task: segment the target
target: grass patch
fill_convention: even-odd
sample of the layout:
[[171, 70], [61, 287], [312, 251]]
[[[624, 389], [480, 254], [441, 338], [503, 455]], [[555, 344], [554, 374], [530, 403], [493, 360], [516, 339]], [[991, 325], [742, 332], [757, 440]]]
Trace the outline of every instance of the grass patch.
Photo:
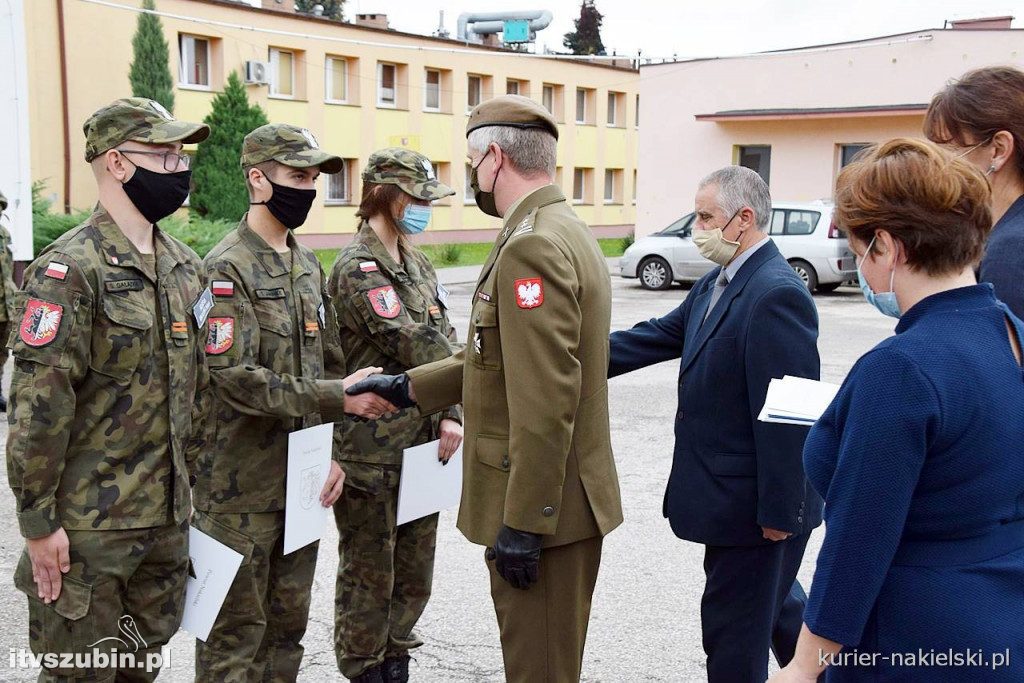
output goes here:
[[[482, 265], [486, 260], [493, 246], [493, 242], [441, 244], [424, 245], [420, 248], [428, 257], [435, 268]], [[616, 257], [621, 256], [625, 248], [622, 238], [608, 238], [597, 240], [605, 257]], [[316, 255], [324, 267], [325, 272], [329, 273], [339, 249], [321, 249], [316, 251]]]

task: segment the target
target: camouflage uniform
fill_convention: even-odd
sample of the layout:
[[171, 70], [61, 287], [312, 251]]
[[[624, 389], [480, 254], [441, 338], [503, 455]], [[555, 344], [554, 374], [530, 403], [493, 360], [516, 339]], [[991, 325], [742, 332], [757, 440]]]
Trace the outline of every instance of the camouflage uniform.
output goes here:
[[[81, 652], [96, 641], [123, 635], [122, 621], [133, 620], [141, 643], [124, 643], [138, 657], [161, 648], [179, 628], [187, 571], [187, 522], [190, 510], [189, 477], [211, 401], [203, 350], [205, 319], [195, 308], [205, 290], [199, 259], [189, 248], [154, 227], [155, 254], [140, 254], [100, 205], [87, 221], [62, 236], [28, 267], [16, 305], [16, 325], [8, 339], [14, 356], [7, 452], [9, 481], [15, 495], [21, 534], [27, 538], [42, 538], [64, 527], [70, 542], [71, 571], [64, 575], [59, 598], [48, 606], [38, 598], [27, 549], [15, 571], [15, 585], [28, 595], [31, 646], [34, 653]], [[209, 133], [206, 126], [173, 121], [159, 105], [133, 97], [98, 111], [86, 124], [87, 160], [129, 139], [148, 142], [201, 141]], [[113, 680], [114, 670], [53, 669], [41, 672], [40, 680], [72, 679]], [[156, 673], [120, 669], [117, 680], [152, 680]]]
[[[324, 291], [324, 274], [314, 253], [288, 234], [289, 253], [277, 253], [248, 225], [247, 217], [206, 256], [204, 266], [217, 300], [208, 320], [207, 359], [216, 393], [212, 446], [200, 456], [194, 498], [196, 527], [243, 554], [243, 562], [207, 642], [196, 642], [196, 681], [294, 681], [298, 673], [317, 554], [317, 543], [283, 556], [285, 489], [289, 432], [342, 418], [344, 406], [341, 357], [334, 311]], [[242, 167], [272, 160], [291, 166], [337, 168], [341, 159], [321, 152], [300, 128], [270, 124], [248, 134], [243, 146]]]
[[[423, 643], [411, 632], [430, 597], [437, 521], [436, 514], [397, 527], [396, 520], [399, 475], [403, 449], [437, 439], [441, 418], [463, 420], [460, 406], [424, 417], [416, 408], [403, 410], [372, 422], [346, 417], [340, 451], [347, 484], [334, 509], [339, 535], [339, 561], [335, 602], [335, 648], [340, 671], [350, 679], [389, 658], [398, 657]], [[332, 268], [329, 285], [341, 326], [341, 339], [350, 372], [361, 367], [380, 366], [390, 374], [450, 356], [457, 336], [446, 315], [447, 294], [424, 253], [400, 241], [403, 264], [397, 264], [365, 220], [352, 243], [340, 252]], [[366, 183], [395, 183], [417, 199], [436, 199], [455, 193], [435, 180], [427, 158], [409, 150], [390, 148], [372, 154], [362, 177]]]
[[[0, 345], [0, 383], [2, 383], [3, 370], [8, 358], [8, 349], [6, 344], [9, 334], [10, 322], [15, 315], [14, 306], [14, 299], [17, 288], [13, 281], [13, 255], [11, 249], [11, 235], [0, 220]], [[0, 191], [0, 219], [8, 204], [6, 197]], [[0, 411], [6, 411], [6, 401], [2, 392], [2, 385], [0, 385]]]

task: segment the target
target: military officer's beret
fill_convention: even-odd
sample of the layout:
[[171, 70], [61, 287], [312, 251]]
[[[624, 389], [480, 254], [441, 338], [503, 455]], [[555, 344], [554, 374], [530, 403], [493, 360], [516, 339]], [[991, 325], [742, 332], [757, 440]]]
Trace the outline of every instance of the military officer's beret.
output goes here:
[[86, 142], [85, 160], [89, 161], [128, 140], [152, 144], [163, 144], [180, 141], [186, 144], [202, 142], [210, 135], [208, 125], [177, 120], [158, 102], [146, 98], [132, 97], [117, 100], [95, 112], [83, 125]]
[[343, 160], [338, 156], [330, 154], [321, 150], [314, 136], [307, 129], [287, 124], [268, 124], [255, 129], [244, 138], [241, 159], [242, 169], [267, 161], [274, 161], [293, 168], [306, 168], [317, 166], [323, 173], [332, 174], [339, 172], [343, 165]]
[[558, 126], [551, 113], [539, 103], [526, 97], [515, 95], [506, 95], [493, 98], [475, 107], [470, 114], [467, 125], [467, 136], [475, 129], [490, 126], [507, 126], [519, 128], [536, 128], [547, 130], [557, 139], [559, 135]]

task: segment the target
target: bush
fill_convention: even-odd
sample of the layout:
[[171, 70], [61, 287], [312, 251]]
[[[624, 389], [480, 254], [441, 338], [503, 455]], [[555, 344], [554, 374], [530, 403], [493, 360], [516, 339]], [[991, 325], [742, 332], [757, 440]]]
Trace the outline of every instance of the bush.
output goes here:
[[635, 241], [635, 235], [632, 230], [628, 235], [620, 239], [621, 244], [621, 248], [623, 252], [631, 246]]
[[161, 229], [180, 240], [195, 251], [202, 258], [219, 243], [226, 234], [237, 227], [237, 221], [231, 221], [223, 219], [206, 219], [191, 211], [188, 220], [184, 221], [175, 218], [167, 219], [161, 223]]
[[438, 255], [442, 263], [451, 265], [459, 262], [462, 252], [462, 248], [460, 244], [456, 243], [450, 243], [441, 245]]
[[90, 216], [92, 212], [80, 211], [69, 215], [49, 213], [51, 202], [41, 195], [46, 182], [39, 180], [33, 183], [31, 188], [33, 221], [33, 258], [37, 257], [50, 244], [66, 232], [83, 222]]

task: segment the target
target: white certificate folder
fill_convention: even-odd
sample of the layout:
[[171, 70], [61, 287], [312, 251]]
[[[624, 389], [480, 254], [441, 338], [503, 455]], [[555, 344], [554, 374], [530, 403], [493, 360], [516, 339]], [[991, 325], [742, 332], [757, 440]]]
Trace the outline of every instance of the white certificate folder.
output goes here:
[[461, 499], [463, 472], [463, 454], [461, 444], [445, 466], [438, 459], [439, 441], [435, 440], [426, 444], [405, 449], [403, 459], [399, 490], [397, 522], [400, 525], [458, 505]]
[[333, 442], [333, 423], [327, 423], [289, 433], [285, 513], [285, 529], [283, 553], [288, 554], [321, 539], [326, 523], [329, 508], [322, 507], [319, 497], [330, 471]]
[[772, 379], [769, 384], [764, 406], [758, 417], [759, 421], [812, 426], [832, 402], [841, 385], [785, 375], [782, 379]]

